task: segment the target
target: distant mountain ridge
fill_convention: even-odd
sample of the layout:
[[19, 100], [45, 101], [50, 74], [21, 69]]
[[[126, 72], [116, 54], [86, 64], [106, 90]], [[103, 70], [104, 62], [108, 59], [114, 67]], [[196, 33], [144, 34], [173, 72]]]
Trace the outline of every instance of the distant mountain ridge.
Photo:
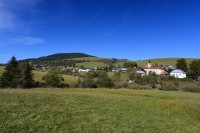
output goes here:
[[45, 60], [52, 61], [61, 60], [75, 58], [90, 57], [96, 57], [94, 56], [82, 53], [56, 53], [58, 54], [47, 55], [49, 56], [44, 56], [37, 58], [33, 58], [21, 60], [19, 60], [23, 62], [30, 61], [37, 61], [35, 60], [40, 61], [47, 61]]

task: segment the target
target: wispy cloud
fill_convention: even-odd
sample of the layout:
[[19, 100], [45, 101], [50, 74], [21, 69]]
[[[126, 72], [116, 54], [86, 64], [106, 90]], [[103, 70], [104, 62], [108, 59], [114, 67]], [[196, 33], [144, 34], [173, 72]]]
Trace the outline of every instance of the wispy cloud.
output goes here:
[[38, 4], [42, 2], [44, 0], [0, 0], [0, 30], [3, 31], [1, 30], [13, 29], [17, 27], [22, 23], [26, 23], [20, 16], [18, 13], [20, 11], [26, 12], [27, 11], [31, 11], [31, 9], [35, 8]]
[[25, 45], [35, 45], [42, 44], [46, 43], [46, 41], [40, 38], [32, 37], [20, 37], [22, 38], [18, 38], [12, 39], [12, 43], [16, 44]]
[[33, 45], [46, 43], [44, 42], [46, 41], [40, 38], [32, 37], [31, 33], [38, 32], [33, 28], [35, 24], [33, 20], [32, 21], [28, 21], [24, 19], [24, 16], [28, 16], [34, 14], [37, 8], [40, 3], [46, 1], [44, 0], [0, 0], [0, 37], [1, 35], [0, 41], [0, 45], [9, 45], [13, 44], [24, 45]]

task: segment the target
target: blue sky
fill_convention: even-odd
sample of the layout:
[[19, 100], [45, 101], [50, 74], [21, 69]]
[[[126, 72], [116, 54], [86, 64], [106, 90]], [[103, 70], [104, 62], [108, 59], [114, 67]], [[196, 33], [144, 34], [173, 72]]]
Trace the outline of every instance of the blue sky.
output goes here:
[[200, 40], [200, 0], [8, 0], [0, 0], [0, 63], [6, 63], [14, 54], [18, 59], [33, 58], [57, 53], [80, 52], [102, 57], [109, 57], [136, 60], [155, 58], [172, 57], [199, 58]]

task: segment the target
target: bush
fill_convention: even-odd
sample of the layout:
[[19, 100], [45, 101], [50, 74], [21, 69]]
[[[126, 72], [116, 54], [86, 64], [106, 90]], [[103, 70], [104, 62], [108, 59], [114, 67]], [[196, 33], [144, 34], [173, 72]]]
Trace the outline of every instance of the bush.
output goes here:
[[178, 88], [176, 86], [172, 84], [168, 84], [164, 83], [165, 84], [161, 84], [161, 88], [159, 88], [160, 90], [169, 91], [178, 91]]
[[67, 83], [61, 83], [56, 86], [59, 88], [69, 88], [71, 86]]
[[97, 86], [95, 82], [93, 81], [95, 80], [89, 79], [84, 79], [81, 84], [82, 87], [85, 88], [97, 88]]
[[143, 78], [141, 75], [137, 75], [135, 79], [135, 83], [136, 83], [140, 85], [147, 85], [148, 83], [148, 77], [147, 76], [143, 76]]
[[44, 80], [46, 85], [50, 87], [59, 87], [63, 84], [64, 78], [59, 74], [55, 71], [54, 70], [50, 70], [47, 74], [44, 75], [42, 79]]
[[116, 89], [123, 88], [127, 88], [128, 87], [128, 83], [127, 82], [123, 82], [121, 83], [115, 83], [114, 88]]
[[98, 87], [101, 87], [110, 88], [114, 87], [114, 83], [111, 79], [107, 77], [102, 77], [104, 78], [98, 78], [97, 83]]
[[187, 87], [183, 88], [183, 91], [190, 92], [196, 92], [200, 93], [200, 87], [196, 86], [197, 87]]
[[34, 83], [34, 87], [39, 88], [43, 88], [47, 85], [43, 82], [38, 82], [38, 81]]

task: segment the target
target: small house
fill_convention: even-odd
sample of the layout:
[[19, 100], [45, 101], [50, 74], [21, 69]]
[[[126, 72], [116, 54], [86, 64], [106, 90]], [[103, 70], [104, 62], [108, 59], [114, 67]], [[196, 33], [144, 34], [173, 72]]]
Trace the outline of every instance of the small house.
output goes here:
[[177, 69], [175, 70], [173, 70], [170, 74], [170, 76], [172, 76], [176, 78], [186, 78], [186, 74], [183, 70]]

